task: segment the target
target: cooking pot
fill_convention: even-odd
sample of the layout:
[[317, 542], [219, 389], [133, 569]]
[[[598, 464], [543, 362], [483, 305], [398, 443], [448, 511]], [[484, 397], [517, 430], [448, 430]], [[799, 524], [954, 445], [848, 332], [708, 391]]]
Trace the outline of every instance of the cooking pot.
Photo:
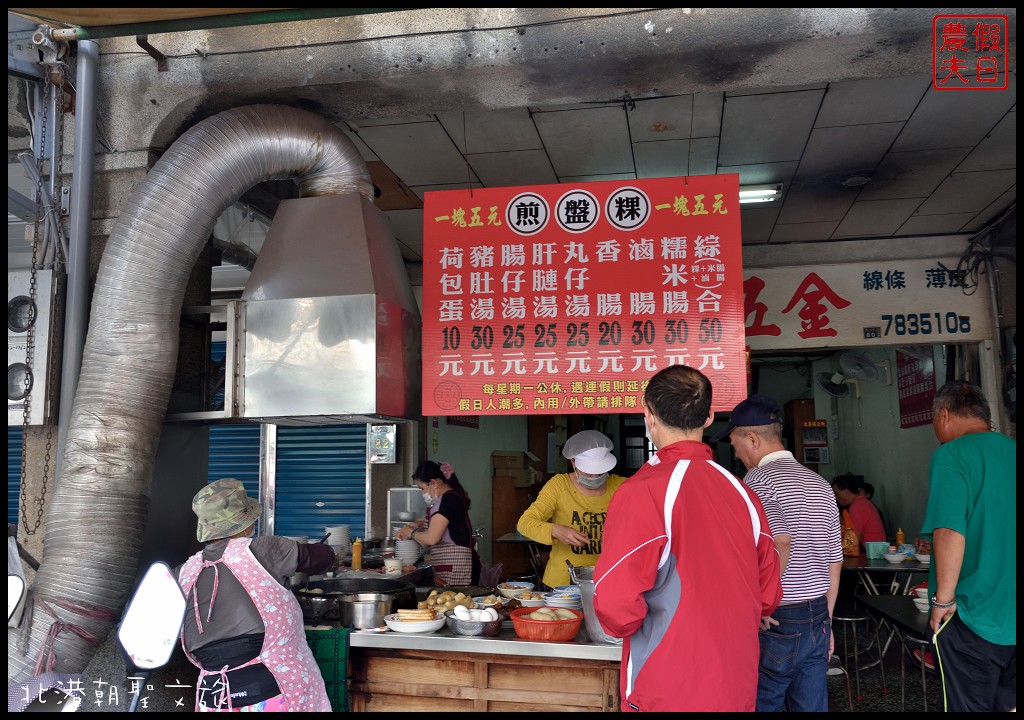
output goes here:
[[340, 626], [358, 629], [378, 628], [385, 624], [384, 617], [400, 608], [412, 609], [416, 607], [415, 585], [401, 581], [375, 578], [367, 579], [330, 579], [311, 581], [303, 588], [293, 588], [303, 612], [304, 619], [310, 622], [337, 622]]

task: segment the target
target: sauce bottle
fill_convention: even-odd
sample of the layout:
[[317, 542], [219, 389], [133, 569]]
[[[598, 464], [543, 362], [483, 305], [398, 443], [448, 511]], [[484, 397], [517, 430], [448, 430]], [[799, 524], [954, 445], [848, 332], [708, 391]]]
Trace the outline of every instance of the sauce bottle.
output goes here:
[[904, 544], [905, 537], [904, 532], [900, 526], [897, 531], [895, 537], [895, 543], [898, 548]]
[[351, 563], [352, 570], [362, 570], [362, 539], [357, 537], [353, 544], [351, 549], [352, 559], [352, 565]]

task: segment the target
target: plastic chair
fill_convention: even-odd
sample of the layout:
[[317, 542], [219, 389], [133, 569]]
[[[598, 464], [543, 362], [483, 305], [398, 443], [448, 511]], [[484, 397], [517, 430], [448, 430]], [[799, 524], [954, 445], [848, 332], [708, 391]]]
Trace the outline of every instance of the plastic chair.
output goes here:
[[[878, 624], [870, 614], [864, 610], [855, 608], [837, 609], [834, 612], [832, 620], [833, 628], [838, 624], [842, 626], [843, 664], [844, 671], [848, 672], [849, 658], [849, 652], [848, 633], [852, 632], [853, 644], [853, 666], [856, 690], [856, 698], [859, 703], [862, 699], [859, 675], [861, 669], [860, 660], [860, 648], [858, 634], [858, 627], [859, 623], [865, 623], [865, 629], [870, 633], [874, 631], [868, 644], [863, 650], [867, 651], [878, 639]], [[881, 648], [879, 648], [878, 664], [880, 669], [883, 694], [888, 692], [885, 680], [884, 665]]]

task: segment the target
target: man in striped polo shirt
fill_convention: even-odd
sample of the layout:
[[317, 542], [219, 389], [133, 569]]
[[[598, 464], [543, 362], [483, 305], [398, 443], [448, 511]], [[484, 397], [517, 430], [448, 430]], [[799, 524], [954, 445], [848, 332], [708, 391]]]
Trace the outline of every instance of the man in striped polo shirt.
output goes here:
[[831, 629], [831, 618], [838, 592], [842, 556], [839, 513], [831, 486], [824, 478], [800, 464], [782, 443], [782, 419], [778, 404], [767, 395], [755, 394], [735, 406], [728, 426], [711, 439], [714, 443], [728, 436], [737, 457], [748, 469], [743, 482], [760, 497], [781, 559], [783, 598], [776, 611], [762, 621], [757, 711], [828, 711], [827, 668], [834, 644]]

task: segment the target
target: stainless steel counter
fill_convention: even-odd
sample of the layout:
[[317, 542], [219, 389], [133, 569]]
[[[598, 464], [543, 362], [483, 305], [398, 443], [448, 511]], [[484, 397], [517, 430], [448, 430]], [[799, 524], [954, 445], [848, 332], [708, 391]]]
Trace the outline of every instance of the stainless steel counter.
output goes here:
[[351, 647], [421, 650], [440, 652], [482, 653], [487, 654], [595, 660], [620, 661], [622, 649], [620, 645], [593, 643], [587, 634], [585, 626], [581, 628], [576, 640], [569, 642], [539, 642], [520, 639], [512, 629], [503, 629], [496, 637], [471, 637], [455, 636], [445, 627], [435, 633], [423, 634], [355, 631], [349, 635]]

